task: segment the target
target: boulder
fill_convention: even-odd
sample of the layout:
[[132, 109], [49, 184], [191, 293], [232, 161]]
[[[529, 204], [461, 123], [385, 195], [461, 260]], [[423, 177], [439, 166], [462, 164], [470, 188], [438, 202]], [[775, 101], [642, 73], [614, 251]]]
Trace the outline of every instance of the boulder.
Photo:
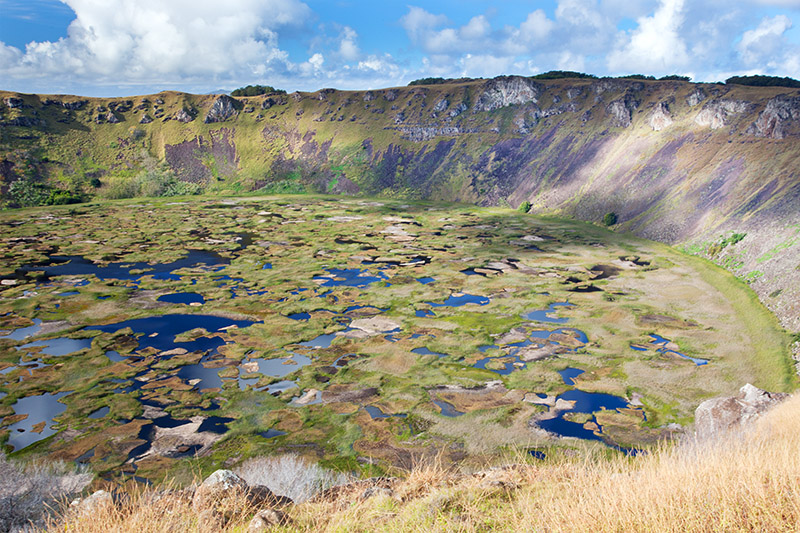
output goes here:
[[695, 119], [695, 123], [701, 126], [709, 127], [713, 130], [727, 126], [730, 115], [742, 114], [750, 111], [752, 107], [750, 103], [738, 100], [715, 100], [704, 105], [702, 110], [698, 114]]
[[742, 426], [755, 419], [776, 404], [782, 402], [790, 396], [785, 393], [771, 393], [758, 388], [750, 384], [747, 384], [740, 389], [738, 396], [716, 398], [705, 401], [699, 405], [695, 412], [695, 433], [698, 438], [708, 438]]
[[241, 497], [247, 492], [249, 487], [246, 481], [230, 470], [226, 470], [220, 469], [208, 476], [196, 490], [192, 502], [192, 506], [195, 511], [200, 512], [207, 509], [216, 509], [220, 507], [231, 498]]
[[247, 529], [247, 533], [259, 533], [267, 531], [272, 527], [286, 524], [291, 522], [289, 516], [285, 513], [279, 510], [271, 509], [264, 509], [257, 512], [250, 522]]
[[112, 494], [104, 490], [98, 490], [85, 498], [72, 501], [70, 505], [75, 511], [81, 515], [87, 516], [91, 516], [95, 514], [101, 509], [107, 506], [111, 506], [114, 504]]
[[8, 97], [4, 99], [4, 101], [5, 105], [12, 109], [15, 108], [19, 108], [23, 107], [24, 103], [24, 101], [20, 98], [12, 97]]
[[153, 118], [148, 115], [149, 114], [144, 114], [141, 118], [139, 122], [141, 123], [139, 124], [148, 124], [152, 122], [153, 122]]

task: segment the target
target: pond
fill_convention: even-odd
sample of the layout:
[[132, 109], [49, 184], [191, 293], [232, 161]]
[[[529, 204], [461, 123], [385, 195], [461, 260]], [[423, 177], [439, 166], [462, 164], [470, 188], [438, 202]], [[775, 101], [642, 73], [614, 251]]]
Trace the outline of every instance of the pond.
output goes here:
[[62, 392], [45, 394], [25, 397], [18, 400], [12, 405], [15, 415], [27, 414], [27, 418], [14, 423], [8, 427], [9, 433], [8, 443], [16, 452], [34, 443], [56, 434], [57, 430], [53, 429], [53, 419], [64, 412], [68, 407], [59, 400], [72, 393], [72, 390]]
[[565, 301], [566, 302], [556, 302], [550, 305], [547, 309], [530, 311], [522, 315], [523, 318], [527, 320], [550, 323], [563, 324], [568, 322], [569, 318], [558, 317], [550, 316], [556, 313], [559, 307], [572, 307], [575, 305]]

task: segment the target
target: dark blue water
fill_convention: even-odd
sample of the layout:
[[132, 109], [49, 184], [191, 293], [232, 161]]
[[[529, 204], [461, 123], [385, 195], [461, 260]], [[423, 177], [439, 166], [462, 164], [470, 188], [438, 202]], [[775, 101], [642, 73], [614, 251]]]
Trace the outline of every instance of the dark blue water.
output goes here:
[[88, 415], [88, 418], [93, 419], [99, 419], [104, 417], [109, 413], [110, 409], [110, 408], [106, 406], [99, 409]]
[[270, 429], [266, 431], [258, 434], [266, 439], [276, 438], [275, 437], [286, 435], [286, 432], [281, 431], [273, 429]]
[[42, 347], [41, 353], [53, 356], [62, 356], [91, 348], [92, 339], [73, 339], [65, 337], [39, 341], [26, 344], [16, 348], [19, 350], [23, 350], [31, 348]]
[[427, 309], [423, 309], [421, 310], [416, 310], [415, 312], [415, 316], [418, 317], [422, 318], [431, 316], [435, 316], [435, 313], [431, 310]]
[[411, 350], [412, 353], [420, 355], [434, 355], [440, 358], [447, 356], [449, 354], [434, 352], [426, 347], [420, 347]]
[[575, 378], [580, 375], [586, 371], [576, 368], [568, 367], [564, 369], [559, 371], [558, 372], [565, 384], [573, 386], [575, 385]]
[[222, 388], [223, 382], [219, 375], [220, 368], [207, 368], [200, 364], [181, 366], [177, 373], [177, 376], [187, 381], [197, 379], [201, 380], [194, 386], [200, 390], [205, 389]]
[[489, 297], [467, 294], [461, 294], [463, 295], [456, 296], [452, 295], [446, 299], [443, 303], [427, 302], [426, 303], [434, 307], [458, 307], [470, 304], [474, 304], [482, 306], [487, 305], [490, 301]]
[[326, 280], [319, 286], [326, 287], [344, 286], [353, 287], [365, 287], [373, 283], [384, 281], [390, 279], [382, 271], [375, 275], [370, 275], [369, 271], [365, 269], [324, 269], [330, 274], [336, 278], [330, 278], [326, 276], [318, 276], [313, 278], [316, 280]]
[[[178, 314], [165, 315], [129, 320], [113, 324], [97, 326], [90, 326], [85, 329], [90, 331], [94, 330], [115, 333], [130, 326], [134, 333], [142, 334], [138, 339], [140, 349], [151, 347], [161, 351], [165, 351], [180, 347], [190, 351], [200, 351], [213, 350], [222, 345], [225, 341], [217, 336], [211, 337], [201, 337], [191, 341], [181, 342], [175, 342], [175, 336], [196, 328], [203, 328], [212, 334], [230, 326], [245, 328], [255, 323], [251, 320], [238, 320], [210, 315]], [[154, 333], [158, 334], [154, 337], [149, 336]]]
[[539, 450], [531, 449], [533, 450], [528, 450], [529, 455], [530, 455], [534, 458], [540, 460], [545, 460], [546, 456], [545, 452]]
[[392, 417], [405, 418], [408, 416], [404, 413], [394, 414], [388, 414], [382, 411], [379, 407], [370, 405], [364, 407], [372, 419], [383, 419]]
[[[478, 360], [473, 366], [477, 368], [488, 370], [496, 373], [500, 375], [510, 375], [512, 372], [521, 368], [526, 368], [526, 364], [516, 355], [501, 355], [503, 356], [492, 357], [488, 357]], [[486, 365], [491, 361], [496, 360], [497, 359], [508, 359], [504, 364], [503, 368], [499, 369], [495, 368], [486, 368]], [[521, 363], [521, 366], [516, 366], [515, 363]]]
[[169, 303], [183, 304], [188, 305], [194, 303], [205, 303], [205, 299], [201, 294], [195, 293], [174, 293], [161, 296], [156, 300]]
[[[657, 349], [658, 352], [666, 354], [673, 354], [685, 359], [689, 360], [693, 362], [698, 366], [702, 366], [708, 364], [709, 360], [700, 358], [695, 358], [674, 350], [669, 350], [664, 347]], [[649, 336], [653, 339], [652, 343], [658, 345], [665, 345], [672, 341], [656, 334], [650, 334]]]
[[[190, 250], [185, 258], [174, 261], [170, 263], [152, 264], [145, 262], [113, 262], [105, 266], [101, 266], [81, 256], [49, 256], [49, 264], [39, 265], [27, 265], [20, 268], [19, 272], [43, 271], [46, 277], [63, 276], [85, 276], [94, 275], [100, 279], [137, 280], [145, 276], [152, 276], [156, 279], [163, 280], [179, 280], [180, 276], [171, 273], [179, 269], [196, 267], [202, 264], [209, 266], [228, 265], [230, 260], [215, 253], [202, 250]], [[144, 272], [131, 273], [135, 270]]]
[[432, 399], [433, 403], [439, 407], [443, 416], [448, 417], [457, 417], [462, 415], [466, 413], [456, 410], [452, 404], [446, 401], [439, 399]]
[[263, 265], [262, 270], [267, 269], [272, 269], [273, 267], [272, 263], [271, 263], [268, 262]]
[[306, 312], [299, 312], [297, 313], [293, 313], [288, 315], [287, 314], [288, 318], [299, 321], [304, 321], [309, 320], [311, 316], [310, 313]]
[[[63, 392], [24, 397], [18, 400], [11, 406], [16, 415], [27, 414], [28, 417], [9, 426], [9, 438], [7, 442], [16, 452], [34, 443], [58, 433], [52, 426], [53, 418], [61, 414], [66, 410], [67, 406], [58, 401], [73, 391], [65, 391]], [[46, 422], [43, 431], [36, 433], [32, 431], [33, 426], [42, 422]]]
[[297, 343], [298, 345], [303, 346], [309, 347], [317, 349], [324, 348], [329, 348], [333, 340], [336, 338], [335, 334], [324, 334], [308, 341]]
[[214, 416], [210, 416], [201, 423], [197, 431], [200, 432], [210, 432], [218, 434], [223, 434], [228, 431], [227, 424], [233, 421], [233, 418]]
[[435, 282], [435, 278], [431, 277], [420, 277], [415, 280], [424, 285], [426, 285]]
[[523, 314], [522, 317], [527, 320], [542, 322], [561, 324], [567, 323], [569, 319], [550, 316], [556, 312], [558, 307], [571, 307], [575, 305], [567, 302], [557, 302], [550, 305], [547, 309], [531, 311]]
[[0, 337], [15, 340], [24, 340], [25, 338], [34, 336], [38, 334], [41, 329], [42, 319], [33, 319], [34, 324], [31, 326], [16, 329], [7, 335], [2, 335]]

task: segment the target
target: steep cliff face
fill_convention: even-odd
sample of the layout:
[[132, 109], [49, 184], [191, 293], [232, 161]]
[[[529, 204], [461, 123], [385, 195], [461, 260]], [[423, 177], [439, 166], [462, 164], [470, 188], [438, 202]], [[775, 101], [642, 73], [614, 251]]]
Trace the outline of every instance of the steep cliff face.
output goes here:
[[[513, 206], [529, 200], [535, 213], [557, 213], [597, 222], [613, 210], [622, 228], [667, 243], [691, 246], [745, 278], [791, 329], [800, 330], [800, 153], [800, 90], [614, 79], [538, 81], [516, 76], [451, 84], [358, 91], [325, 89], [312, 93], [237, 98], [169, 93], [124, 99], [97, 99], [0, 93], [0, 165], [3, 189], [27, 172], [61, 183], [89, 175], [101, 175], [104, 183], [130, 178], [141, 166], [143, 151], [167, 163], [180, 179], [228, 190], [303, 190], [355, 194], [384, 194]], [[733, 244], [722, 244], [733, 232], [747, 235]]]

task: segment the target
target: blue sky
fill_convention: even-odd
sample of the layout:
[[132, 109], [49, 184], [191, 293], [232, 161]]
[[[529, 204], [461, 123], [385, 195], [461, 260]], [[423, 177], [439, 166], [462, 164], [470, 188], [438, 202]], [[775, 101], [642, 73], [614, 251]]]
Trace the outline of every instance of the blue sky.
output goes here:
[[800, 0], [570, 0], [489, 2], [480, 0], [411, 1], [407, 3], [355, 0], [305, 1], [293, 0], [0, 0], [0, 88], [24, 92], [69, 93], [110, 96], [149, 93], [165, 89], [206, 92], [260, 82], [291, 90], [313, 90], [324, 87], [369, 88], [403, 85], [421, 76], [488, 77], [503, 74], [529, 75], [556, 69], [584, 71], [599, 75], [644, 74], [650, 75], [683, 74], [699, 81], [718, 81], [737, 74], [767, 74], [800, 78]]

